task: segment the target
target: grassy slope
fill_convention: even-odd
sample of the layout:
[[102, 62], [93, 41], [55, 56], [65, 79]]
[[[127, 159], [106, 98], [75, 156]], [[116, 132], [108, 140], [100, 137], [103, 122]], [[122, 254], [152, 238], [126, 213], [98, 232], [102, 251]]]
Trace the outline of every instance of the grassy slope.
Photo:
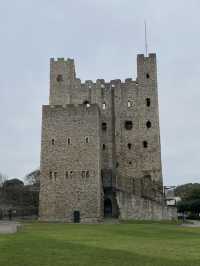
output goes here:
[[6, 265], [7, 266], [59, 266], [63, 265], [86, 266], [98, 266], [109, 265], [122, 266], [133, 265], [148, 266], [146, 265], [161, 266], [183, 266], [200, 265], [200, 228], [184, 228], [176, 225], [149, 223], [118, 224], [88, 225], [46, 224], [38, 223], [30, 223], [25, 225], [23, 231], [13, 235], [0, 235], [0, 266]]

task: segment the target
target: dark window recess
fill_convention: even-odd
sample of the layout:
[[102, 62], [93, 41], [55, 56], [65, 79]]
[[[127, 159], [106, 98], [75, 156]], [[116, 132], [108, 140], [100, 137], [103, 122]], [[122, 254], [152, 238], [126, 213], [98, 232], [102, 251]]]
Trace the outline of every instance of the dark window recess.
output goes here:
[[83, 103], [85, 105], [87, 106], [85, 107], [90, 107], [90, 102], [87, 100], [86, 99]]
[[72, 143], [71, 142], [70, 138], [67, 139], [68, 144]]
[[86, 178], [89, 178], [89, 171], [87, 169], [86, 174]]
[[60, 73], [59, 76], [58, 74], [56, 78], [57, 82], [62, 82], [63, 81], [63, 77]]
[[52, 179], [52, 175], [53, 177], [52, 171], [50, 171], [49, 174], [50, 179]]
[[150, 98], [146, 98], [146, 105], [149, 107], [151, 105], [151, 101]]
[[74, 171], [70, 171], [70, 176], [72, 179], [73, 172]]
[[57, 172], [54, 172], [54, 177], [56, 181], [57, 176]]
[[89, 138], [87, 136], [85, 139], [86, 143], [89, 143]]
[[150, 175], [146, 175], [145, 174], [144, 179], [147, 180], [151, 181], [151, 175], [149, 174]]
[[74, 217], [74, 223], [80, 223], [80, 211], [74, 211], [73, 215]]
[[149, 73], [146, 73], [146, 78], [149, 79], [150, 77]]
[[120, 167], [119, 166], [119, 163], [117, 161], [116, 163], [116, 168]]
[[132, 144], [131, 143], [127, 143], [129, 144], [127, 145], [129, 150], [132, 148]]
[[146, 127], [149, 128], [151, 128], [151, 122], [149, 121], [146, 122]]
[[143, 141], [143, 147], [146, 148], [148, 147], [148, 142], [147, 141]]
[[127, 130], [131, 130], [133, 126], [133, 125], [132, 121], [125, 121], [125, 127]]
[[55, 143], [55, 140], [53, 138], [51, 141], [52, 145], [56, 144]]
[[129, 165], [132, 165], [132, 163], [133, 162], [129, 161]]
[[102, 146], [103, 151], [104, 150], [106, 149], [106, 145], [104, 143]]
[[107, 130], [107, 123], [103, 122], [102, 125], [102, 130], [105, 131]]
[[112, 203], [110, 199], [106, 199], [104, 202], [104, 217], [112, 217]]
[[65, 174], [65, 175], [66, 180], [69, 176], [68, 171], [66, 171]]
[[85, 171], [82, 171], [82, 175], [81, 173], [83, 179], [85, 176]]

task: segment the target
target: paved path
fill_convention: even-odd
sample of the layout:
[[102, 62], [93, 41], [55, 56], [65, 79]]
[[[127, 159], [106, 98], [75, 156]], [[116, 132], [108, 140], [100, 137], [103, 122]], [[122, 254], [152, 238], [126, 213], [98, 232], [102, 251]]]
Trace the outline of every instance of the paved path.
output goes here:
[[196, 220], [188, 220], [189, 223], [182, 224], [182, 226], [187, 227], [200, 227], [200, 221]]
[[9, 234], [16, 233], [20, 227], [20, 224], [16, 222], [2, 221], [0, 223], [0, 234]]

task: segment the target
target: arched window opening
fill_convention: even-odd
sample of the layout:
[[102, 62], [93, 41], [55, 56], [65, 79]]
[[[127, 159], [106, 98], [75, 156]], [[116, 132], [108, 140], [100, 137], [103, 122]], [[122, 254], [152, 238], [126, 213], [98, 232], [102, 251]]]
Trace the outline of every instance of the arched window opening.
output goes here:
[[125, 121], [125, 127], [127, 130], [131, 130], [133, 126], [133, 125], [132, 121]]
[[63, 77], [60, 73], [59, 76], [58, 74], [56, 78], [57, 82], [62, 82], [63, 81]]
[[151, 104], [151, 102], [150, 98], [146, 98], [146, 104], [148, 108]]
[[53, 175], [52, 170], [51, 172], [50, 170], [49, 175], [50, 181], [52, 179]]
[[107, 130], [107, 123], [103, 122], [102, 125], [102, 130], [105, 131]]
[[143, 141], [143, 147], [146, 148], [148, 147], [148, 142], [147, 141]]
[[54, 177], [56, 181], [57, 178], [57, 172], [54, 172]]
[[146, 127], [149, 128], [151, 128], [151, 122], [149, 121], [146, 122]]
[[87, 169], [86, 174], [86, 178], [89, 178], [89, 171]]
[[132, 147], [132, 144], [130, 143], [127, 144], [129, 151]]

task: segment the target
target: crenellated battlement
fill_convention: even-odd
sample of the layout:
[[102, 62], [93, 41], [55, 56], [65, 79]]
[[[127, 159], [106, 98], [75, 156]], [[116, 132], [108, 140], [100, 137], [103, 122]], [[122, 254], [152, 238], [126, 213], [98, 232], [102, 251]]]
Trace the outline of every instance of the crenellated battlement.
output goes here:
[[70, 58], [64, 59], [66, 58], [50, 58], [50, 62], [63, 62], [70, 63], [70, 62], [74, 63], [74, 59]]
[[116, 88], [116, 93], [118, 93], [118, 97], [121, 98], [127, 93], [131, 94], [130, 90], [131, 91], [137, 91], [139, 87], [143, 86], [147, 82], [150, 87], [150, 82], [154, 86], [153, 84], [156, 80], [156, 55], [151, 53], [147, 57], [143, 54], [137, 54], [137, 76], [135, 80], [130, 77], [123, 80], [119, 79], [116, 79], [108, 81], [102, 78], [96, 79], [96, 81], [89, 80], [81, 81], [81, 79], [77, 78], [76, 75], [74, 59], [70, 58], [64, 59], [66, 58], [50, 58], [50, 104], [57, 104], [64, 105], [62, 104], [81, 103], [87, 101], [91, 103], [95, 103], [101, 100], [105, 102], [105, 97], [109, 98], [109, 94], [113, 93], [112, 90]]
[[[96, 86], [98, 88], [113, 88], [117, 86], [118, 85], [135, 84], [137, 84], [137, 81], [132, 79], [133, 78], [127, 78], [123, 80], [119, 79], [112, 80], [108, 81], [106, 81], [103, 79], [97, 79], [96, 82], [94, 82], [91, 80], [86, 80], [85, 82], [81, 82], [81, 85], [86, 87], [91, 88]], [[76, 79], [79, 80], [80, 82], [80, 79]]]

